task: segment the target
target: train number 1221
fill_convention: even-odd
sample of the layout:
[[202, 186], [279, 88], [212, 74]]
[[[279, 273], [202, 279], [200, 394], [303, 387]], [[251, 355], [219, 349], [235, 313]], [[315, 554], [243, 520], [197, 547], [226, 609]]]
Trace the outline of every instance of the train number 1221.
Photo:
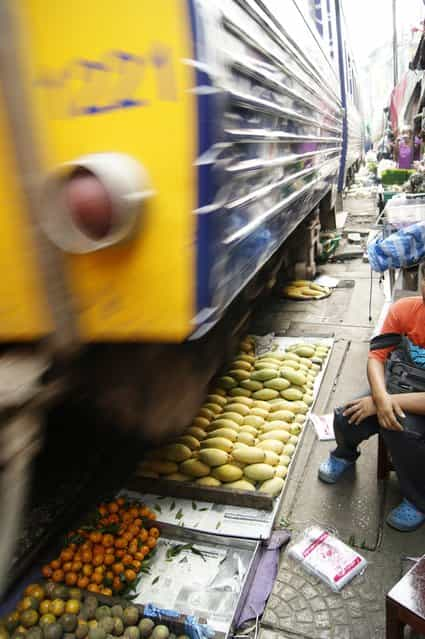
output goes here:
[[[171, 50], [166, 45], [154, 44], [147, 55], [138, 55], [124, 51], [112, 50], [97, 60], [83, 58], [72, 61], [62, 69], [52, 70], [43, 70], [36, 79], [36, 87], [48, 92], [48, 102], [51, 115], [56, 119], [103, 114], [111, 111], [148, 106], [155, 99], [162, 101], [177, 101], [177, 90], [175, 72]], [[143, 89], [154, 86], [149, 92], [151, 96], [143, 95]]]

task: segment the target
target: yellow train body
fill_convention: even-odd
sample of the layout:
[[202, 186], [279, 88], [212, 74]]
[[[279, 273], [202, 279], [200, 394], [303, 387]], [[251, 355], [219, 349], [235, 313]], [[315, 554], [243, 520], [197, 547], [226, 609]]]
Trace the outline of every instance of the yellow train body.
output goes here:
[[[195, 314], [195, 210], [197, 203], [195, 160], [197, 150], [193, 70], [184, 61], [192, 57], [192, 43], [186, 3], [179, 0], [130, 0], [93, 2], [88, 9], [86, 0], [52, 3], [47, 0], [31, 0], [18, 4], [25, 79], [43, 160], [43, 172], [46, 177], [60, 165], [86, 154], [109, 152], [124, 153], [136, 159], [147, 170], [155, 195], [147, 202], [140, 227], [132, 238], [118, 245], [84, 255], [64, 254], [65, 274], [74, 303], [79, 333], [84, 341], [125, 340], [180, 341], [190, 333], [192, 320]], [[3, 148], [0, 154], [0, 189], [2, 201], [2, 232], [0, 236], [0, 265], [6, 276], [1, 278], [0, 293], [3, 307], [0, 325], [0, 339], [37, 338], [51, 328], [41, 289], [36, 264], [29, 253], [29, 242], [13, 160], [13, 145], [4, 131], [6, 125], [0, 112], [0, 132]]]

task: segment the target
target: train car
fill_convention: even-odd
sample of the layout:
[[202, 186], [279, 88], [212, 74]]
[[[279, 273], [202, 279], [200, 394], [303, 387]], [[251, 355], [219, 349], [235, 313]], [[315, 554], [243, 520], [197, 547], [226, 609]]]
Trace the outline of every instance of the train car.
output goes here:
[[305, 0], [310, 8], [310, 12], [320, 39], [325, 42], [339, 79], [341, 104], [344, 110], [343, 123], [343, 140], [340, 169], [338, 179], [338, 190], [340, 194], [352, 180], [364, 155], [364, 147], [365, 137], [361, 97], [358, 74], [354, 57], [350, 44], [349, 35], [340, 0]]
[[[95, 415], [98, 422], [156, 440], [184, 427], [195, 414], [208, 383], [246, 321], [253, 299], [275, 280], [287, 239], [298, 227], [297, 245], [310, 241], [303, 222], [324, 203], [333, 206], [342, 156], [352, 158], [346, 134], [348, 122], [334, 65], [301, 2], [274, 0], [140, 0], [58, 3], [32, 0], [1, 4], [0, 100], [2, 225], [0, 258], [2, 314], [0, 337], [5, 355], [1, 377], [4, 417], [17, 445], [3, 461], [1, 499], [13, 514], [8, 531], [2, 531], [3, 557], [9, 554], [25, 485], [23, 478], [38, 447], [45, 405], [52, 401], [74, 403]], [[15, 477], [15, 494], [9, 492], [10, 478]]]
[[344, 110], [344, 116], [343, 131], [344, 135], [340, 171], [338, 181], [338, 189], [341, 193], [346, 185], [353, 181], [354, 175], [357, 171], [364, 156], [365, 140], [365, 135], [358, 75], [354, 58], [349, 43], [347, 29], [340, 4], [336, 1], [336, 27], [338, 43], [338, 64], [341, 92], [341, 99]]

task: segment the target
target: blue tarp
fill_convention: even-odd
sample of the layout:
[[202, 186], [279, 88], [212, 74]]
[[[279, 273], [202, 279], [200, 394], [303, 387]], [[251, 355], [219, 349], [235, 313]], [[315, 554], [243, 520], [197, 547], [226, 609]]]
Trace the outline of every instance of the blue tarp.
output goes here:
[[367, 247], [370, 266], [374, 271], [381, 272], [391, 268], [400, 268], [412, 266], [425, 259], [425, 222], [420, 222], [398, 230], [385, 237], [379, 236], [372, 240]]

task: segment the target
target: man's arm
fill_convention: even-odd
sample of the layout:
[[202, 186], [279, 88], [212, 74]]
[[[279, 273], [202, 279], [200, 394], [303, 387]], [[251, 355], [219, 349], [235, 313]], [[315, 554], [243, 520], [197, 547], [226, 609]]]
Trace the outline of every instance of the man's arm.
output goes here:
[[397, 394], [391, 395], [391, 398], [394, 399], [403, 410], [417, 415], [425, 415], [425, 392], [415, 392], [413, 393]]
[[399, 399], [403, 395], [391, 395], [387, 392], [385, 384], [385, 364], [380, 360], [369, 357], [367, 368], [367, 374], [373, 400], [375, 404], [378, 420], [381, 427], [391, 430], [402, 430], [402, 427], [398, 421], [396, 416], [405, 417]]

